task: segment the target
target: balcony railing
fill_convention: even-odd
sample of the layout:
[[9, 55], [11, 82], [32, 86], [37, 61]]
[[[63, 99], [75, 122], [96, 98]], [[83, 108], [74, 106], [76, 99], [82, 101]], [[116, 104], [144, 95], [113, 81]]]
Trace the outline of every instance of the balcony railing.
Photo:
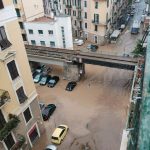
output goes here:
[[107, 25], [107, 23], [105, 22], [101, 22], [98, 20], [92, 20], [92, 23], [96, 25]]
[[81, 6], [76, 6], [76, 10], [77, 9], [81, 10], [82, 9]]
[[77, 16], [77, 20], [82, 20], [83, 19], [82, 16]]
[[68, 5], [67, 3], [66, 8], [72, 8], [72, 5]]
[[0, 89], [0, 109], [10, 98], [8, 91], [7, 91]]
[[5, 138], [6, 138], [9, 133], [15, 128], [17, 127], [20, 121], [18, 117], [15, 115], [9, 114], [9, 121], [7, 123], [6, 122], [4, 126], [0, 131], [0, 141], [1, 141]]

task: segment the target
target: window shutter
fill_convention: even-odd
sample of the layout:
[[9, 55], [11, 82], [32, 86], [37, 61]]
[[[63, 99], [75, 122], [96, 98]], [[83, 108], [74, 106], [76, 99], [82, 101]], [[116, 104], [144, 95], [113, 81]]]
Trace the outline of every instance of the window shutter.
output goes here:
[[2, 0], [0, 0], [0, 9], [4, 8], [4, 6]]

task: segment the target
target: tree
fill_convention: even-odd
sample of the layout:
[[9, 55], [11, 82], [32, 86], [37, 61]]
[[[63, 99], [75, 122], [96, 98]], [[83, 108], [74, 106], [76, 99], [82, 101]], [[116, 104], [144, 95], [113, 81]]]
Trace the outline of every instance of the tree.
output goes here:
[[133, 53], [134, 57], [139, 57], [141, 54], [143, 56], [145, 52], [144, 49], [142, 45], [142, 41], [140, 39], [139, 41], [138, 39], [137, 44], [132, 53]]

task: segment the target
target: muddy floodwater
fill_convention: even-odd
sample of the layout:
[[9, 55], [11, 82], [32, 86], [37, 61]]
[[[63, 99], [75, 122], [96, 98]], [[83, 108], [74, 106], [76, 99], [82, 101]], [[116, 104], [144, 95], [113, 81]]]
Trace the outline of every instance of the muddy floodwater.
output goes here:
[[[127, 113], [129, 106], [130, 89], [131, 87], [133, 72], [131, 71], [104, 67], [92, 65], [86, 65], [86, 74], [84, 78], [80, 81], [72, 92], [65, 91], [65, 88], [68, 82], [62, 78], [54, 88], [49, 88], [45, 86], [36, 85], [37, 91], [38, 92], [40, 101], [44, 102], [47, 104], [54, 103], [57, 107], [54, 113], [47, 122], [44, 122], [46, 129], [42, 134], [40, 139], [38, 140], [34, 150], [42, 150], [47, 146], [45, 145], [51, 144], [51, 137], [52, 133], [57, 126], [61, 124], [65, 124], [69, 126], [69, 131], [66, 136], [61, 145], [58, 146], [58, 150], [85, 150], [87, 147], [87, 150], [119, 150], [122, 134], [123, 129], [125, 126], [127, 118]], [[58, 67], [53, 67], [53, 75], [57, 74], [62, 75], [62, 70]]]

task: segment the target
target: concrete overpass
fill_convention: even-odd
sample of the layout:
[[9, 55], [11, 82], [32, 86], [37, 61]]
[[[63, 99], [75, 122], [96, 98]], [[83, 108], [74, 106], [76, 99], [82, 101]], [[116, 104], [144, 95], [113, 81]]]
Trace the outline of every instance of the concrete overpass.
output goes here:
[[[77, 72], [77, 76], [85, 72], [84, 69], [84, 64], [91, 64], [104, 66], [109, 67], [117, 68], [121, 69], [134, 70], [136, 63], [137, 65], [137, 61], [135, 58], [118, 56], [101, 54], [97, 53], [90, 53], [82, 52], [79, 50], [70, 50], [54, 48], [38, 46], [29, 45], [25, 45], [25, 46], [29, 61], [39, 62], [43, 63], [59, 65], [59, 66], [63, 66], [65, 70], [64, 73], [66, 74], [66, 71], [69, 71], [67, 74], [70, 74], [69, 72], [71, 72], [73, 77], [73, 73]], [[67, 80], [69, 77], [70, 76], [66, 75], [67, 77], [66, 76]], [[70, 80], [72, 79], [71, 77]]]

